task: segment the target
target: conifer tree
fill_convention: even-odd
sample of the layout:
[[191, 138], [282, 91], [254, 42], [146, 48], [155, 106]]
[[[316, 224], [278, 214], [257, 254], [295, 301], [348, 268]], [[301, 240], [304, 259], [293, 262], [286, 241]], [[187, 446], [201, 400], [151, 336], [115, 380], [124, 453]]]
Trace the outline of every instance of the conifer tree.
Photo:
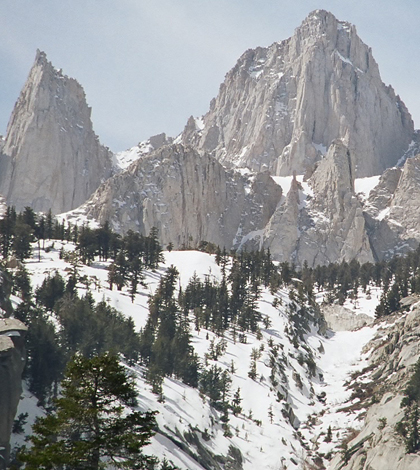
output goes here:
[[232, 402], [231, 408], [234, 415], [236, 416], [242, 412], [242, 407], [240, 406], [242, 399], [240, 395], [240, 387], [238, 387], [233, 397]]
[[16, 222], [14, 229], [14, 234], [12, 244], [12, 250], [15, 255], [18, 259], [22, 261], [30, 257], [32, 251], [31, 244], [34, 240], [34, 232], [32, 228], [22, 220], [18, 219]]
[[401, 403], [401, 407], [405, 410], [403, 419], [397, 424], [396, 429], [403, 437], [405, 442], [407, 453], [414, 453], [420, 450], [420, 413], [419, 409], [420, 401], [420, 358], [415, 365], [414, 372], [404, 392], [404, 397]]
[[154, 433], [155, 420], [153, 412], [140, 413], [129, 408], [135, 404], [136, 393], [133, 381], [118, 362], [117, 357], [107, 354], [87, 360], [81, 356], [75, 356], [68, 366], [65, 378], [62, 383], [62, 396], [56, 400], [56, 412], [38, 419], [33, 428], [32, 447], [23, 451], [19, 458], [26, 463], [26, 470], [46, 470], [55, 469], [68, 470], [81, 469], [98, 470], [104, 466], [105, 462], [117, 469], [141, 469], [152, 468], [156, 462], [155, 458], [144, 455], [142, 450], [149, 442]]

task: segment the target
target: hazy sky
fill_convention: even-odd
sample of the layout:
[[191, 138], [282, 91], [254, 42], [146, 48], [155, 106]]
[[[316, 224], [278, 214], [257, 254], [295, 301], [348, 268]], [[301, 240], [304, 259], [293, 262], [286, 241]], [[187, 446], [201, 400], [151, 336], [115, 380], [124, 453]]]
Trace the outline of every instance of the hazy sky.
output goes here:
[[420, 127], [420, 26], [420, 0], [318, 0], [147, 0], [0, 0], [0, 134], [4, 134], [10, 114], [34, 60], [37, 47], [46, 52], [49, 60], [66, 74], [77, 79], [84, 87], [92, 113], [94, 128], [101, 141], [115, 151], [122, 150], [161, 132], [174, 136], [181, 132], [190, 115], [199, 116], [206, 112], [227, 72], [246, 49], [263, 46], [288, 38], [312, 10], [320, 8], [331, 11], [338, 19], [354, 23], [362, 40], [371, 46], [385, 84], [391, 84], [406, 104], [416, 123]]

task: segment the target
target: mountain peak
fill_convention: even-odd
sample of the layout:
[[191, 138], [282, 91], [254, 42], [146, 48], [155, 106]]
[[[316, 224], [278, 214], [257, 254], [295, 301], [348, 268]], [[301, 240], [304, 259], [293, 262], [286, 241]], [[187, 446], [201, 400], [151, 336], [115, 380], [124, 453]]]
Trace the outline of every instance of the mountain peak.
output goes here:
[[40, 50], [41, 49], [37, 49], [36, 53], [35, 62], [36, 63], [38, 64], [49, 63], [47, 59], [47, 56], [45, 52]]
[[34, 64], [18, 99], [8, 125], [6, 137], [0, 158], [0, 191], [6, 197], [8, 205], [14, 205], [19, 211], [28, 205], [38, 211], [46, 212], [50, 209], [55, 213], [67, 211], [76, 207], [85, 201], [106, 177], [110, 176], [111, 168], [111, 156], [109, 150], [101, 146], [92, 128], [91, 110], [87, 104], [83, 88], [77, 81], [64, 75], [49, 62], [44, 51], [37, 50]]
[[337, 30], [343, 30], [350, 32], [351, 30], [355, 30], [355, 26], [348, 22], [339, 20], [336, 18], [334, 14], [326, 10], [320, 9], [313, 11], [305, 18], [300, 27], [300, 28], [306, 25], [310, 25], [320, 31], [325, 33], [329, 31], [331, 27]]
[[247, 167], [255, 171], [267, 170], [280, 176], [310, 173], [317, 162], [335, 139], [341, 139], [351, 152], [357, 177], [377, 175], [389, 167], [394, 166], [407, 149], [413, 137], [414, 124], [404, 104], [391, 88], [382, 83], [377, 64], [370, 49], [359, 37], [354, 26], [338, 19], [329, 11], [315, 9], [299, 26], [292, 37], [269, 47], [246, 51], [227, 75], [217, 98], [213, 100], [209, 111], [203, 118], [204, 126], [195, 132], [184, 132], [183, 143], [191, 143], [211, 153], [227, 166]]
[[325, 10], [315, 10], [309, 14], [299, 27], [295, 31], [294, 39], [299, 42], [301, 47], [299, 51], [307, 49], [315, 44], [319, 43], [323, 45], [328, 53], [336, 50], [342, 57], [357, 61], [355, 65], [365, 72], [369, 62], [365, 57], [370, 56], [370, 61], [371, 65], [376, 64], [371, 55], [370, 48], [364, 44], [358, 35], [355, 26], [348, 22], [339, 20], [331, 13]]

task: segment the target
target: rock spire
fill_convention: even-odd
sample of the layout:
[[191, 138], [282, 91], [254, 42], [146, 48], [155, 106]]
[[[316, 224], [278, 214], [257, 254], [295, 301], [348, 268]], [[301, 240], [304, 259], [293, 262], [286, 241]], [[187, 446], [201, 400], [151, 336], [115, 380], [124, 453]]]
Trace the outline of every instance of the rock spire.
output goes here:
[[84, 91], [77, 81], [64, 75], [53, 67], [43, 52], [37, 51], [35, 62], [14, 109], [9, 123], [0, 161], [0, 192], [6, 197], [8, 205], [14, 205], [19, 210], [30, 205], [35, 211], [47, 211], [51, 209], [54, 214], [67, 211], [82, 204], [111, 172], [112, 155], [110, 151], [101, 145], [92, 128], [91, 117], [91, 109], [87, 106]]

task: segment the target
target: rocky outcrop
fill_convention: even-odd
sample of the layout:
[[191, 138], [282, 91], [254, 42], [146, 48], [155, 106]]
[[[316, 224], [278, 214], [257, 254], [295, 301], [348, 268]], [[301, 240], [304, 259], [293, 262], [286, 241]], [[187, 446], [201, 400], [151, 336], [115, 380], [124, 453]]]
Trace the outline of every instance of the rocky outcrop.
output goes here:
[[[345, 260], [374, 261], [414, 247], [420, 240], [420, 225], [415, 202], [420, 195], [420, 157], [411, 157], [420, 146], [420, 135], [413, 132], [413, 122], [403, 103], [391, 88], [384, 85], [370, 50], [359, 38], [354, 27], [325, 11], [317, 10], [309, 15], [291, 38], [271, 46], [247, 51], [229, 73], [209, 111], [203, 119], [190, 118], [183, 133], [174, 141], [163, 133], [111, 158], [110, 152], [100, 145], [92, 129], [90, 114], [81, 85], [55, 69], [40, 51], [12, 115], [5, 140], [0, 140], [0, 191], [18, 210], [28, 205], [42, 211], [64, 212], [84, 204], [80, 211], [101, 222], [111, 220], [118, 231], [137, 230], [146, 234], [153, 225], [159, 228], [162, 244], [172, 242], [177, 247], [195, 245], [203, 239], [231, 249], [270, 247], [273, 259], [312, 266]], [[384, 172], [384, 174], [368, 201], [358, 200], [354, 192], [354, 178]], [[287, 195], [270, 177], [274, 175], [295, 175]], [[402, 157], [406, 160], [404, 169], [388, 169]], [[233, 167], [249, 167], [250, 171], [235, 172]]]
[[413, 122], [404, 104], [391, 88], [382, 83], [377, 65], [370, 50], [357, 35], [355, 27], [346, 22], [338, 21], [332, 14], [318, 9], [308, 16], [292, 37], [269, 47], [246, 51], [227, 76], [202, 123], [190, 118], [182, 136], [183, 141], [212, 154], [226, 165], [252, 168], [257, 171], [267, 169], [274, 174], [283, 175], [302, 174], [312, 171], [315, 162], [320, 160], [335, 139], [340, 139], [349, 148], [355, 173], [358, 177], [381, 174], [386, 168], [393, 166], [406, 151], [413, 137]]
[[410, 313], [404, 315], [398, 314], [390, 319], [390, 325], [383, 325], [380, 333], [365, 349], [371, 351], [370, 361], [371, 366], [354, 381], [359, 383], [360, 390], [370, 390], [374, 395], [374, 401], [368, 393], [367, 400], [373, 402], [368, 408], [365, 420], [360, 434], [348, 443], [348, 461], [346, 465], [341, 455], [337, 454], [328, 466], [328, 470], [414, 470], [420, 468], [420, 454], [407, 454], [403, 440], [395, 430], [396, 424], [402, 419], [404, 411], [400, 406], [404, 390], [413, 372], [413, 366], [419, 358], [419, 347], [418, 338], [420, 334], [420, 305], [418, 301]]
[[0, 398], [0, 469], [6, 469], [9, 458], [10, 447], [9, 443], [14, 419], [22, 390], [22, 373], [24, 368], [26, 356], [24, 339], [27, 329], [21, 322], [15, 319], [0, 319]]
[[374, 319], [369, 315], [362, 313], [357, 314], [353, 311], [343, 306], [336, 304], [326, 305], [322, 307], [322, 311], [327, 327], [335, 332], [340, 331], [353, 331], [373, 323]]
[[408, 158], [402, 168], [389, 169], [382, 175], [378, 184], [371, 192], [364, 209], [367, 227], [372, 247], [378, 259], [388, 258], [398, 254], [403, 254], [409, 250], [415, 249], [420, 241], [420, 221], [418, 215], [418, 203], [420, 196], [420, 154], [415, 157]]
[[101, 145], [92, 128], [91, 111], [86, 102], [84, 91], [77, 81], [64, 75], [53, 67], [43, 52], [38, 51], [27, 81], [14, 108], [8, 127], [0, 161], [0, 192], [7, 198], [7, 203], [21, 210], [26, 206], [30, 206], [37, 211], [47, 211], [51, 209], [53, 213], [60, 213], [77, 207], [84, 202], [111, 173], [112, 160], [110, 151]]
[[270, 249], [274, 259], [278, 259], [283, 261], [293, 259], [296, 254], [296, 250], [300, 234], [299, 229], [300, 207], [302, 187], [294, 176], [289, 190], [284, 201], [277, 208], [269, 222], [265, 228], [264, 233], [264, 246]]
[[268, 247], [276, 259], [291, 260], [301, 267], [305, 261], [311, 266], [346, 260], [357, 259], [361, 262], [374, 261], [365, 227], [365, 222], [361, 205], [354, 193], [354, 165], [348, 149], [341, 141], [337, 140], [331, 144], [327, 155], [318, 165], [309, 181], [309, 193], [304, 196], [301, 186], [294, 180], [284, 204], [278, 207], [265, 231], [264, 245]]
[[181, 145], [172, 145], [163, 147], [133, 163], [123, 172], [111, 178], [99, 188], [89, 201], [78, 210], [66, 215], [69, 220], [76, 218], [80, 212], [100, 222], [110, 221], [115, 229], [119, 231], [135, 230], [147, 235], [152, 227], [158, 227], [161, 242], [165, 244], [172, 242], [175, 247], [196, 246], [203, 240], [210, 241], [228, 249], [240, 244], [245, 234], [256, 233], [262, 230], [272, 215], [282, 194], [281, 189], [268, 174], [260, 174], [254, 177], [248, 177], [234, 171], [228, 171], [215, 159], [207, 155], [201, 155], [191, 148], [186, 148]]

